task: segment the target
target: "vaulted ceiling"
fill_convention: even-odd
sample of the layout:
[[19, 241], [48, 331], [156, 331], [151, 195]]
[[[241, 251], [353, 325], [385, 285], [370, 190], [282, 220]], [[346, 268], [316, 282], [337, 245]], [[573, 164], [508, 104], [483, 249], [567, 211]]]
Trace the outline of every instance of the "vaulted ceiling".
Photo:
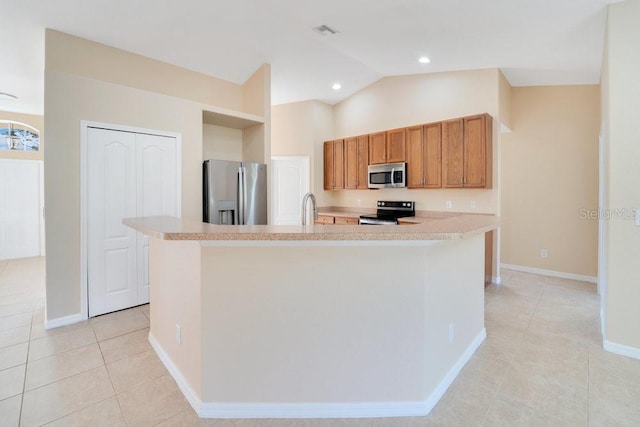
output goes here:
[[[277, 104], [313, 99], [336, 103], [384, 76], [499, 67], [513, 86], [599, 83], [606, 21], [606, 7], [612, 0], [273, 0], [235, 0], [229, 1], [175, 0], [0, 0], [3, 19], [0, 28], [0, 91], [18, 95], [18, 101], [0, 100], [0, 109], [42, 115], [44, 86], [44, 28], [51, 28], [241, 84], [264, 62], [272, 64], [272, 103]], [[335, 35], [321, 35], [312, 29], [324, 24], [338, 31]], [[418, 63], [419, 56], [431, 58], [428, 64]], [[343, 85], [339, 91], [331, 89], [334, 82]]]

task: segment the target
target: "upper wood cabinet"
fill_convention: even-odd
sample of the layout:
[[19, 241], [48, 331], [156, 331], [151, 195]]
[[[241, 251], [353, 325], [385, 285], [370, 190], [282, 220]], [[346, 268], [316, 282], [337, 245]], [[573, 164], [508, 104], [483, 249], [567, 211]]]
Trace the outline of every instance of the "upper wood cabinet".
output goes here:
[[442, 169], [441, 164], [441, 123], [434, 123], [426, 125], [410, 127], [406, 129], [407, 160], [407, 186], [410, 188], [441, 188]]
[[344, 139], [345, 161], [345, 189], [368, 189], [368, 180], [369, 148], [369, 135], [363, 135], [357, 137]]
[[492, 182], [492, 119], [488, 114], [483, 114], [442, 122], [442, 170], [443, 188], [491, 188]]
[[386, 132], [377, 132], [379, 133], [369, 134], [369, 164], [377, 164], [386, 163]]
[[368, 165], [388, 163], [407, 162], [407, 188], [492, 188], [492, 118], [487, 114], [480, 114], [456, 119], [392, 130], [338, 140], [324, 142], [324, 186], [325, 190], [344, 189], [368, 189]]
[[336, 140], [334, 141], [328, 141], [324, 143], [324, 189], [327, 190], [340, 189], [344, 188], [344, 144], [343, 140]]
[[387, 150], [386, 163], [406, 162], [405, 130], [404, 128], [400, 129], [392, 130], [387, 132], [387, 142], [386, 146]]
[[376, 164], [406, 162], [405, 129], [397, 129], [385, 132], [380, 132], [369, 135], [369, 164]]

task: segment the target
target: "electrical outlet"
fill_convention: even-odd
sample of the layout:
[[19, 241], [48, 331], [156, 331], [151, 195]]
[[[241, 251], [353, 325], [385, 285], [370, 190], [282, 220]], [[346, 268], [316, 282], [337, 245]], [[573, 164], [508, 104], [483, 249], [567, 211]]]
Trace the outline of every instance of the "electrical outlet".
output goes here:
[[181, 330], [181, 326], [178, 324], [176, 324], [176, 340], [178, 344], [180, 344], [182, 343]]
[[546, 259], [547, 257], [548, 259], [548, 250], [546, 249], [541, 249], [540, 254], [541, 257]]
[[477, 206], [477, 204], [475, 200], [471, 200], [470, 203], [470, 207], [471, 209], [475, 209]]
[[454, 323], [450, 323], [448, 333], [448, 337], [449, 343], [453, 343], [455, 336], [455, 328]]
[[357, 206], [361, 206], [362, 205], [362, 201], [361, 199], [357, 199]]
[[452, 201], [448, 200], [450, 201], [446, 201], [446, 207], [447, 209], [451, 209], [452, 207]]

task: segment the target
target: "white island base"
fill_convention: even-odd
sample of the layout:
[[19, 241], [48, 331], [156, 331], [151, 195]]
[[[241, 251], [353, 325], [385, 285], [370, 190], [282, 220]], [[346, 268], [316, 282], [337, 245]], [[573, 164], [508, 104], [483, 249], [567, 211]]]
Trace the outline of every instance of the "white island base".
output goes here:
[[151, 330], [148, 338], [200, 418], [296, 418], [418, 416], [428, 414], [484, 339], [484, 234], [479, 234], [465, 239], [433, 241], [190, 241], [151, 239]]

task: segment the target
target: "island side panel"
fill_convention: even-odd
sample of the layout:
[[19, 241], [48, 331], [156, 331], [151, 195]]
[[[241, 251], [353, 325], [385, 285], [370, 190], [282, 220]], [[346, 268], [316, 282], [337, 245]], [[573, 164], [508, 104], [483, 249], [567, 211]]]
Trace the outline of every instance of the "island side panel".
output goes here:
[[[201, 302], [201, 248], [198, 242], [190, 241], [172, 241], [150, 238], [150, 340], [162, 349], [159, 353], [164, 353], [179, 372], [179, 376], [184, 379], [196, 398], [200, 399], [202, 394], [202, 351]], [[178, 343], [176, 325], [180, 326], [181, 343]]]
[[[468, 239], [442, 242], [440, 246], [428, 248], [426, 270], [428, 284], [425, 299], [427, 323], [425, 342], [425, 381], [428, 389], [434, 390], [446, 383], [446, 377], [454, 368], [460, 368], [484, 338], [484, 235], [480, 234]], [[450, 343], [450, 327], [452, 327]]]
[[203, 401], [208, 402], [242, 403], [263, 402], [279, 403], [408, 402], [423, 401], [428, 393], [424, 382], [425, 294], [426, 290], [425, 247], [389, 246], [341, 246], [337, 242], [335, 246], [261, 247], [203, 247], [203, 379]]

